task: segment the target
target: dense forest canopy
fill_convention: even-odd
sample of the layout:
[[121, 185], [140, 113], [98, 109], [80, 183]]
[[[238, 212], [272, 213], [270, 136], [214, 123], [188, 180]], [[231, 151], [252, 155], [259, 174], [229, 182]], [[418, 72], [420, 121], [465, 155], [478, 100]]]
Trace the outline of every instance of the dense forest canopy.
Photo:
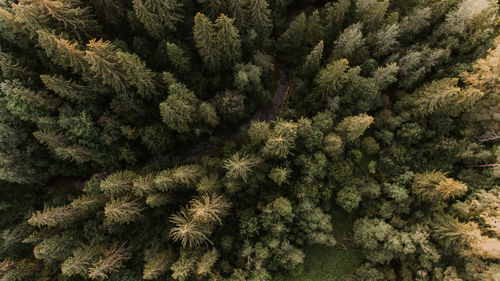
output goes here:
[[315, 276], [305, 265], [313, 246], [350, 253], [355, 262], [330, 280], [417, 280], [421, 281], [500, 280], [500, 67], [499, 4], [494, 0], [274, 0], [0, 0], [0, 281], [44, 280], [173, 280], [288, 281]]

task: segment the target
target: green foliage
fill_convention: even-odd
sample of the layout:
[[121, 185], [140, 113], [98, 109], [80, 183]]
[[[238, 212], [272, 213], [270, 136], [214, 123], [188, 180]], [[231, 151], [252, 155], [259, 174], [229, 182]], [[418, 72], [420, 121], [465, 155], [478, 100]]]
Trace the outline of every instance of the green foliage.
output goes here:
[[250, 156], [245, 154], [241, 155], [238, 153], [236, 153], [224, 161], [223, 166], [227, 170], [226, 176], [231, 179], [236, 180], [241, 180], [245, 182], [251, 174], [253, 169], [257, 164], [258, 160]]
[[167, 31], [175, 31], [177, 23], [182, 21], [183, 16], [181, 14], [183, 4], [176, 0], [159, 1], [151, 0], [133, 0], [133, 7], [137, 19], [143, 23], [147, 31], [155, 38], [160, 39], [166, 35]]
[[500, 255], [498, 170], [499, 88], [498, 6], [494, 0], [394, 1], [382, 0], [296, 1], [238, 0], [224, 1], [135, 0], [130, 2], [115, 0], [0, 0], [0, 189], [0, 275], [2, 280], [289, 280], [495, 280]]
[[351, 142], [355, 140], [361, 136], [365, 131], [365, 130], [369, 128], [373, 122], [374, 118], [364, 113], [359, 115], [344, 118], [337, 126], [335, 130], [339, 133], [342, 138], [346, 140]]

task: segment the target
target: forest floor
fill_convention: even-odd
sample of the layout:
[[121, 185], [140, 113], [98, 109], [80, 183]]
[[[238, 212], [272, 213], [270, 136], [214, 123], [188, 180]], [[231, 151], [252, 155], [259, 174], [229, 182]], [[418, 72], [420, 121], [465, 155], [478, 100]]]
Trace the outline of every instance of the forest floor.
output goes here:
[[334, 281], [341, 280], [346, 275], [354, 272], [361, 264], [363, 259], [362, 254], [350, 245], [350, 237], [352, 237], [353, 216], [341, 210], [336, 209], [331, 212], [332, 222], [334, 233], [337, 243], [334, 248], [321, 245], [315, 245], [305, 248], [304, 252], [306, 256], [304, 264], [304, 270], [301, 275], [295, 276], [287, 275], [284, 281]]

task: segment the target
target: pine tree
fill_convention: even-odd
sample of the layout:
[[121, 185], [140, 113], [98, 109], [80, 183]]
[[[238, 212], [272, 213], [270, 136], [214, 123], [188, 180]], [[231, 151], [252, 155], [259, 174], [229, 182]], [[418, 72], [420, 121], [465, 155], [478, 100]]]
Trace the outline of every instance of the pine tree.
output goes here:
[[401, 36], [407, 40], [411, 40], [414, 36], [418, 34], [431, 24], [429, 21], [431, 18], [432, 10], [428, 7], [414, 7], [410, 13], [401, 20], [400, 27], [400, 32]]
[[158, 279], [161, 275], [167, 271], [170, 263], [172, 263], [172, 253], [169, 251], [161, 251], [154, 254], [146, 259], [146, 263], [144, 267], [143, 274], [143, 280], [153, 280]]
[[205, 253], [201, 258], [197, 265], [196, 272], [199, 276], [204, 276], [208, 275], [211, 271], [216, 262], [219, 257], [219, 255], [218, 251], [214, 248], [212, 248], [212, 249]]
[[314, 81], [317, 86], [317, 89], [320, 94], [325, 97], [328, 96], [332, 96], [338, 93], [343, 86], [347, 81], [346, 72], [349, 67], [348, 62], [345, 58], [340, 60], [337, 60], [330, 63], [324, 68], [320, 70]]
[[396, 24], [387, 25], [376, 33], [375, 34], [372, 40], [373, 40], [374, 49], [373, 54], [376, 57], [380, 57], [391, 53], [398, 48], [399, 44], [398, 39], [400, 32], [399, 24], [395, 23]]
[[171, 129], [181, 133], [187, 132], [191, 130], [190, 125], [197, 119], [196, 112], [199, 101], [196, 97], [193, 92], [186, 88], [186, 86], [179, 83], [170, 85], [169, 90], [169, 95], [165, 101], [160, 104], [160, 112], [162, 117], [162, 121]]
[[399, 68], [398, 64], [394, 62], [389, 64], [385, 66], [381, 66], [376, 69], [373, 74], [373, 77], [377, 86], [381, 91], [384, 90], [392, 84], [396, 82], [397, 80], [397, 76], [396, 78]]
[[304, 34], [304, 43], [310, 46], [314, 45], [315, 43], [316, 42], [321, 41], [324, 39], [325, 35], [324, 28], [321, 22], [321, 18], [320, 16], [319, 9], [312, 11], [312, 14], [307, 17], [305, 33]]
[[173, 43], [167, 42], [166, 46], [167, 50], [167, 56], [169, 60], [173, 65], [178, 72], [184, 73], [188, 72], [191, 68], [189, 60], [189, 57], [185, 54], [184, 50]]
[[196, 259], [190, 256], [188, 256], [183, 252], [181, 252], [181, 255], [178, 260], [174, 263], [172, 265], [169, 269], [173, 272], [172, 273], [171, 277], [176, 280], [183, 281], [187, 280], [187, 279], [195, 269]]
[[176, 225], [170, 230], [170, 236], [174, 242], [179, 241], [181, 242], [182, 247], [196, 247], [206, 243], [210, 241], [200, 227], [200, 225], [194, 222], [190, 216], [188, 211], [184, 209], [181, 209], [178, 214], [175, 214], [170, 217], [170, 222]]
[[105, 84], [112, 86], [115, 91], [120, 92], [125, 92], [127, 88], [125, 81], [126, 77], [124, 72], [121, 70], [119, 58], [116, 54], [116, 48], [109, 41], [97, 40], [93, 39], [88, 42], [85, 57], [86, 62], [90, 65], [89, 69], [98, 77], [102, 79]]
[[151, 174], [146, 174], [148, 175], [136, 177], [133, 181], [133, 190], [134, 194], [140, 197], [143, 197], [150, 193], [154, 191], [155, 186], [154, 185], [154, 176]]
[[68, 205], [69, 206], [51, 207], [45, 207], [43, 211], [37, 211], [28, 219], [28, 223], [34, 226], [39, 227], [46, 226], [50, 227], [54, 227], [60, 225], [64, 225], [74, 221], [83, 214], [77, 209], [73, 207]]
[[267, 38], [272, 26], [270, 18], [271, 10], [267, 7], [269, 7], [267, 0], [248, 0], [249, 4], [249, 15], [250, 23], [249, 27], [254, 28], [258, 35], [262, 38]]
[[341, 154], [343, 150], [343, 146], [342, 139], [336, 134], [330, 134], [325, 137], [324, 141], [324, 145], [323, 149], [329, 156], [333, 157], [337, 156]]
[[446, 247], [456, 246], [457, 244], [461, 246], [468, 246], [480, 239], [481, 235], [477, 224], [473, 223], [462, 223], [457, 220], [450, 217], [437, 217], [432, 223], [434, 234]]
[[250, 156], [246, 154], [241, 155], [237, 152], [223, 162], [223, 166], [226, 170], [226, 176], [231, 179], [236, 180], [241, 180], [245, 183], [252, 172], [253, 168], [257, 165], [257, 160]]
[[351, 142], [355, 140], [359, 137], [364, 133], [366, 129], [368, 129], [373, 122], [375, 120], [370, 116], [365, 113], [356, 116], [352, 116], [344, 118], [335, 129], [340, 136], [347, 141]]
[[413, 192], [423, 200], [431, 202], [437, 200], [445, 200], [459, 196], [463, 195], [468, 189], [467, 185], [463, 183], [450, 178], [447, 178], [445, 173], [437, 171], [431, 171], [433, 172], [420, 173], [416, 174], [413, 181], [412, 186]]
[[362, 29], [362, 25], [359, 23], [357, 23], [352, 25], [347, 28], [339, 35], [337, 39], [334, 43], [335, 47], [334, 51], [332, 52], [334, 59], [348, 58], [346, 59], [352, 60], [355, 55], [359, 55], [360, 49], [364, 48], [365, 42], [365, 38], [363, 38]]
[[359, 19], [362, 20], [364, 26], [367, 31], [372, 31], [376, 30], [384, 19], [386, 13], [389, 6], [389, 0], [377, 1], [379, 0], [356, 0], [356, 12]]
[[239, 62], [241, 55], [241, 43], [239, 37], [238, 30], [233, 25], [234, 19], [229, 18], [225, 15], [221, 14], [215, 22], [215, 27], [217, 31], [216, 36], [216, 44], [218, 51], [217, 53], [221, 56], [221, 61], [224, 66], [228, 67], [232, 67], [234, 63]]
[[334, 2], [335, 3], [330, 2], [325, 5], [327, 14], [326, 15], [326, 20], [330, 26], [342, 26], [344, 22], [345, 18], [348, 13], [351, 6], [351, 0], [341, 0]]
[[423, 86], [416, 91], [416, 104], [415, 113], [419, 115], [426, 116], [436, 112], [441, 112], [453, 116], [457, 115], [466, 109], [471, 108], [473, 104], [484, 95], [478, 90], [470, 88], [463, 90], [458, 86], [458, 78], [444, 78], [444, 79], [432, 81], [432, 82]]
[[246, 8], [247, 0], [229, 0], [229, 6], [230, 14], [235, 21], [235, 25], [237, 26], [239, 30], [243, 30], [243, 28], [247, 26], [247, 12]]
[[83, 86], [71, 80], [65, 80], [62, 76], [58, 75], [40, 75], [40, 78], [44, 84], [46, 88], [54, 92], [60, 96], [60, 97], [68, 99], [77, 102], [81, 102], [86, 100], [92, 95], [85, 91]]
[[106, 204], [104, 210], [104, 214], [107, 221], [112, 223], [127, 224], [136, 220], [140, 217], [140, 212], [144, 209], [141, 204], [137, 201], [132, 201], [127, 198], [120, 198], [116, 199], [113, 199]]
[[183, 4], [176, 0], [166, 0], [162, 1], [156, 0], [133, 0], [133, 8], [136, 16], [144, 25], [146, 29], [151, 35], [157, 39], [162, 39], [167, 33], [167, 31], [176, 31], [176, 24], [182, 21], [183, 18], [181, 9]]
[[55, 148], [55, 154], [60, 158], [64, 160], [74, 161], [78, 164], [82, 164], [86, 162], [91, 161], [92, 156], [92, 152], [88, 149], [85, 147], [78, 145], [75, 145], [77, 144], [65, 147], [59, 147]]
[[229, 208], [230, 204], [223, 196], [219, 196], [215, 194], [204, 194], [198, 199], [194, 199], [190, 201], [189, 213], [191, 217], [195, 223], [200, 223], [204, 224], [209, 223], [217, 223], [222, 224], [221, 219], [222, 216], [226, 215], [227, 209]]
[[268, 176], [271, 180], [280, 186], [289, 182], [291, 174], [292, 171], [288, 168], [284, 167], [276, 167], [272, 169], [271, 170]]
[[88, 38], [98, 31], [97, 22], [91, 15], [91, 9], [88, 7], [84, 7], [80, 1], [67, 1], [49, 0], [29, 1], [23, 0], [18, 4], [12, 5], [16, 15], [16, 21], [25, 25], [29, 30], [36, 31], [42, 29], [43, 26], [47, 24], [49, 17], [58, 22], [66, 28], [71, 30], [73, 34], [79, 37], [84, 37]]
[[61, 265], [61, 271], [63, 275], [69, 277], [79, 275], [85, 278], [91, 262], [97, 255], [96, 250], [89, 246], [84, 246], [74, 249], [72, 253], [72, 256], [65, 260]]
[[43, 239], [38, 243], [37, 243], [33, 249], [33, 254], [36, 259], [42, 260], [46, 263], [50, 264], [55, 262], [59, 262], [64, 260], [70, 256], [73, 244], [73, 237], [68, 233], [62, 233], [64, 234], [59, 234]]
[[119, 268], [123, 267], [123, 263], [131, 258], [130, 248], [126, 247], [125, 243], [119, 246], [113, 246], [109, 248], [104, 250], [104, 256], [100, 257], [98, 261], [94, 262], [89, 269], [88, 273], [88, 277], [94, 280], [97, 279], [102, 280], [108, 278], [108, 275], [111, 273], [117, 272]]
[[46, 52], [48, 57], [55, 63], [65, 68], [72, 68], [75, 73], [79, 72], [83, 72], [87, 70], [88, 65], [85, 59], [85, 52], [78, 49], [78, 44], [75, 42], [71, 42], [62, 38], [59, 38], [55, 35], [46, 31], [42, 30], [37, 30], [38, 38], [38, 43]]
[[199, 105], [198, 109], [201, 120], [205, 123], [212, 127], [216, 127], [219, 123], [219, 117], [218, 117], [215, 109], [211, 104], [204, 102], [203, 102]]
[[114, 195], [122, 194], [127, 193], [131, 191], [134, 180], [138, 176], [134, 172], [130, 171], [121, 171], [110, 175], [101, 182], [100, 187], [105, 194]]
[[220, 54], [218, 53], [217, 42], [217, 35], [214, 24], [210, 20], [208, 17], [201, 13], [197, 13], [194, 19], [194, 24], [193, 29], [195, 44], [197, 48], [199, 53], [203, 60], [206, 66], [214, 70], [220, 66]]
[[126, 52], [118, 51], [117, 52], [118, 61], [128, 84], [137, 87], [137, 93], [143, 97], [150, 97], [155, 95], [156, 91], [156, 87], [154, 79], [154, 74], [151, 70], [147, 68], [146, 64], [135, 54], [131, 54]]
[[322, 40], [321, 40], [308, 55], [302, 69], [302, 72], [306, 75], [311, 77], [315, 76], [318, 71], [320, 66], [323, 53], [324, 44]]

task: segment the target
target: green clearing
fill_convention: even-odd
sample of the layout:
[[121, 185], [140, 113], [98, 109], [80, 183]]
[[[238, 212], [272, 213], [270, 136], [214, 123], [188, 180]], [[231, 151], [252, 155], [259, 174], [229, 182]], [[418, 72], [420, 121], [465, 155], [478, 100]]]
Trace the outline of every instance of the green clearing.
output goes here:
[[353, 216], [340, 210], [335, 210], [331, 212], [335, 237], [337, 241], [337, 245], [333, 248], [320, 245], [314, 245], [304, 250], [306, 256], [303, 273], [297, 276], [286, 275], [285, 281], [334, 281], [341, 280], [346, 275], [354, 272], [356, 268], [362, 264], [362, 257], [361, 253], [351, 248], [349, 240], [352, 235]]

